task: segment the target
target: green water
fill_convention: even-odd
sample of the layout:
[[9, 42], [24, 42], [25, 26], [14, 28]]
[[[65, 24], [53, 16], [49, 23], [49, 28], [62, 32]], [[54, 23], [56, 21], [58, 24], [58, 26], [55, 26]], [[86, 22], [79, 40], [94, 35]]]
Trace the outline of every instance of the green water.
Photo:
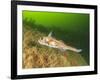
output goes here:
[[40, 31], [46, 34], [48, 34], [51, 30], [53, 33], [53, 35], [51, 35], [57, 39], [62, 40], [67, 44], [76, 48], [81, 48], [83, 51], [79, 54], [81, 54], [88, 64], [89, 64], [89, 14], [75, 13], [69, 13], [53, 12], [41, 12], [23, 11], [22, 15], [23, 17], [23, 22], [31, 26], [31, 28], [32, 26], [34, 30], [36, 28]]

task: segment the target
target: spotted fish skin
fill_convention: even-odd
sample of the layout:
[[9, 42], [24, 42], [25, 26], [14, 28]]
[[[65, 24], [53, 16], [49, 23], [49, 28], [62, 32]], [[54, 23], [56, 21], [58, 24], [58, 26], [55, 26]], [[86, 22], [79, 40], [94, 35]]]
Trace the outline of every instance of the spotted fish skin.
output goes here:
[[81, 49], [77, 49], [73, 47], [66, 45], [63, 41], [59, 40], [56, 39], [51, 36], [51, 33], [48, 33], [50, 34], [46, 37], [41, 38], [38, 40], [39, 44], [44, 45], [49, 47], [56, 48], [62, 51], [70, 50], [76, 52], [81, 52], [83, 50]]

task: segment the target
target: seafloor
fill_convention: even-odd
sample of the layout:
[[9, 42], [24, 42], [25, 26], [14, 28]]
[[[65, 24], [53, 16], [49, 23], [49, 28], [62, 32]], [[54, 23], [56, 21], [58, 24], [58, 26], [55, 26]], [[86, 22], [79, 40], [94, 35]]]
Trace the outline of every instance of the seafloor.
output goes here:
[[86, 61], [84, 59], [81, 55], [81, 53], [78, 53], [70, 51], [63, 51], [63, 52], [57, 49], [46, 47], [48, 46], [43, 46], [39, 44], [37, 40], [41, 37], [46, 36], [47, 36], [47, 35], [41, 32], [36, 29], [31, 29], [31, 28], [27, 26], [28, 27], [23, 27], [23, 59], [22, 57], [23, 61], [23, 68], [38, 68], [53, 67], [60, 67], [75, 66], [83, 66], [87, 65]]

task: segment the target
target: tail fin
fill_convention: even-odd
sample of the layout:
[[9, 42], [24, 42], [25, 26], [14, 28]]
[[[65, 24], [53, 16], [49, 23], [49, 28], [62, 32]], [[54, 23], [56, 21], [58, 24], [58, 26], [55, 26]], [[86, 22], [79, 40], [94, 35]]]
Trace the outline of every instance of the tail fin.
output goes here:
[[82, 51], [82, 49], [78, 49], [73, 47], [67, 46], [67, 49], [75, 52], [79, 52], [78, 53]]
[[81, 52], [82, 50], [83, 49], [78, 49], [77, 52]]

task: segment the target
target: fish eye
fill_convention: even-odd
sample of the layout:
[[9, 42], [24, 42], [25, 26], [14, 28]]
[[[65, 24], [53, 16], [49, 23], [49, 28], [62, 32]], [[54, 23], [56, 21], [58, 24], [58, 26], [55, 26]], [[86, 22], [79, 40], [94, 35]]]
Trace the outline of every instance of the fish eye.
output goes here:
[[41, 40], [44, 40], [44, 37], [42, 37]]
[[43, 36], [42, 40], [46, 39], [44, 38]]

